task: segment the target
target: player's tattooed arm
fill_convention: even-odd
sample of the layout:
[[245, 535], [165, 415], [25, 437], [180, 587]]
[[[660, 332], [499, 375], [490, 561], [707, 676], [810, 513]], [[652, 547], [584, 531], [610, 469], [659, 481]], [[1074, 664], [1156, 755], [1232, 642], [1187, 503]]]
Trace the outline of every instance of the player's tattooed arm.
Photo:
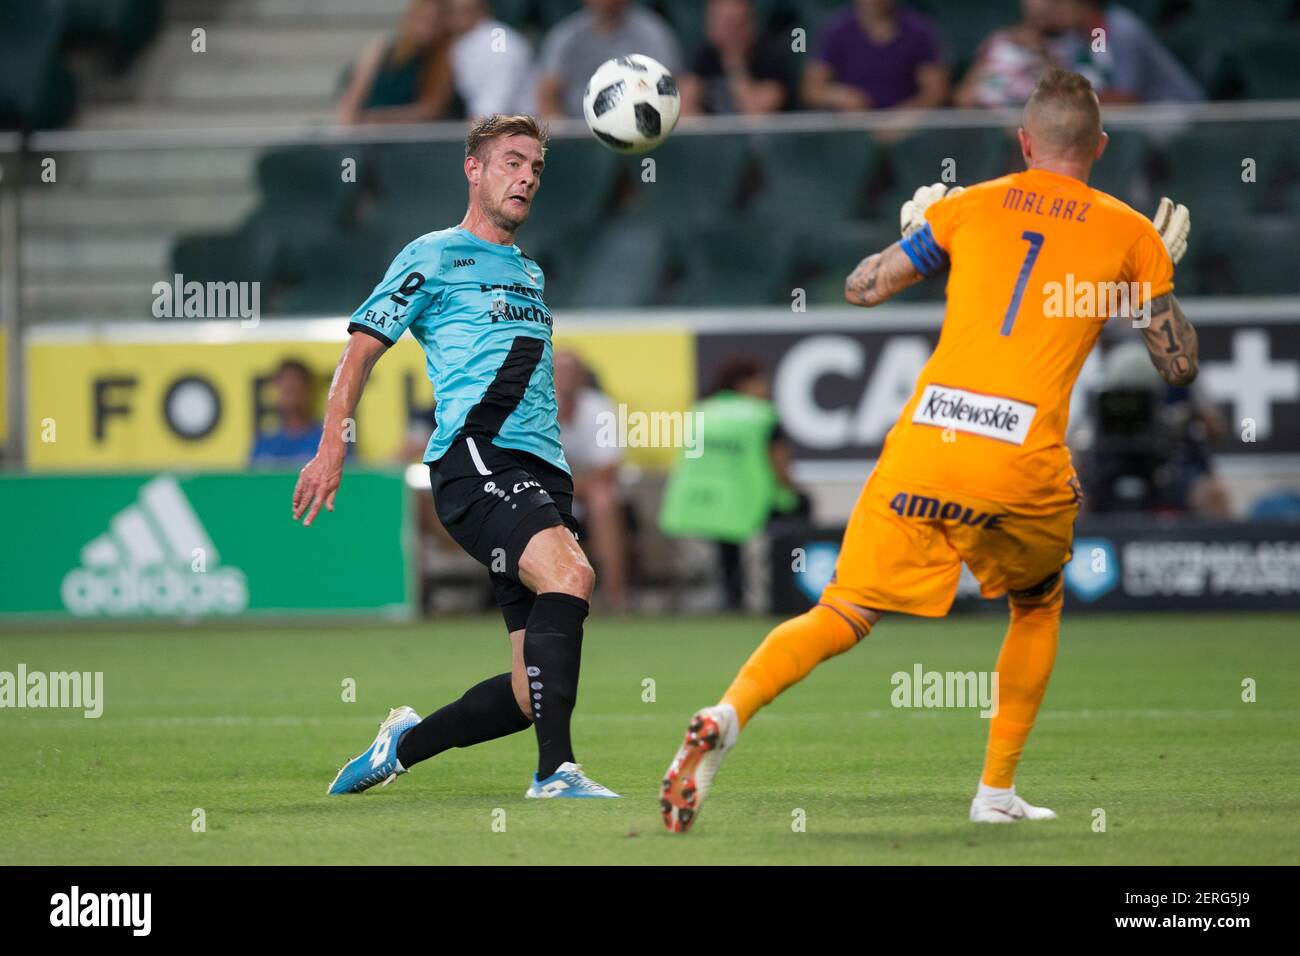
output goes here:
[[1142, 331], [1152, 362], [1163, 380], [1170, 385], [1184, 387], [1192, 383], [1198, 374], [1198, 338], [1195, 330], [1184, 314], [1173, 294], [1169, 293], [1153, 299], [1149, 306], [1149, 321]]
[[899, 242], [895, 242], [884, 250], [864, 258], [847, 278], [845, 285], [845, 299], [853, 305], [868, 307], [880, 304], [899, 292], [919, 282], [924, 278], [900, 246]]
[[329, 392], [320, 443], [316, 454], [301, 471], [293, 493], [292, 512], [295, 521], [302, 517], [304, 526], [311, 525], [323, 505], [331, 513], [340, 483], [348, 444], [355, 440], [355, 410], [371, 371], [378, 360], [387, 351], [387, 344], [370, 335], [355, 332], [350, 335], [335, 372]]

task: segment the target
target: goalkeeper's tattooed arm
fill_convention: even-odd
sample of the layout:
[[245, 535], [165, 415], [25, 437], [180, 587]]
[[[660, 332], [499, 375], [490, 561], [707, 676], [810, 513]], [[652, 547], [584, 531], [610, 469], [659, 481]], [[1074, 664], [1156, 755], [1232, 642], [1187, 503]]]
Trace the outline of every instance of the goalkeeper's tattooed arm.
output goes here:
[[919, 282], [924, 278], [901, 247], [899, 242], [895, 242], [883, 251], [864, 258], [847, 278], [845, 285], [845, 299], [853, 305], [868, 307], [880, 304], [899, 292]]
[[1173, 386], [1184, 387], [1191, 384], [1198, 375], [1198, 338], [1195, 330], [1187, 319], [1171, 292], [1153, 299], [1149, 306], [1150, 322], [1141, 330], [1153, 364], [1164, 381]]

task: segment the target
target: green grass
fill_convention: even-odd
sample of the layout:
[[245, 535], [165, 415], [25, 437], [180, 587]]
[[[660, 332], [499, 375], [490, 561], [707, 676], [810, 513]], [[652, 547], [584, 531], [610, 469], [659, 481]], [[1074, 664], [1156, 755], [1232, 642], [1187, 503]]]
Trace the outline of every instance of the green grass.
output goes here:
[[[892, 709], [889, 676], [919, 662], [932, 671], [991, 668], [1004, 626], [998, 617], [883, 622], [865, 645], [825, 665], [756, 718], [725, 766], [695, 830], [685, 837], [664, 833], [657, 815], [657, 783], [693, 708], [714, 701], [771, 622], [740, 619], [593, 620], [589, 623], [575, 740], [580, 758], [596, 779], [626, 795], [621, 801], [526, 801], [521, 798], [535, 761], [532, 732], [433, 759], [387, 788], [358, 797], [326, 798], [325, 789], [340, 763], [364, 747], [390, 706], [408, 702], [424, 715], [479, 679], [508, 667], [508, 644], [496, 619], [449, 619], [413, 626], [348, 629], [236, 628], [140, 633], [36, 632], [0, 635], [0, 669], [104, 671], [106, 709], [97, 721], [66, 712], [0, 709], [0, 864], [716, 864], [1294, 864], [1300, 861], [1300, 647], [1296, 618], [1279, 615], [1066, 617], [1056, 674], [1017, 780], [1022, 793], [1059, 811], [1057, 822], [978, 828], [964, 819], [981, 764], [986, 724], [974, 711]], [[1241, 681], [1258, 681], [1258, 703], [1241, 702]], [[358, 703], [341, 701], [341, 682], [357, 681]], [[191, 832], [193, 809], [206, 812], [207, 832]], [[1105, 809], [1107, 832], [1093, 832], [1093, 808]], [[794, 810], [806, 812], [806, 833], [791, 830]], [[645, 678], [655, 680], [656, 702], [642, 702]], [[492, 829], [496, 809], [505, 810], [505, 833]]]

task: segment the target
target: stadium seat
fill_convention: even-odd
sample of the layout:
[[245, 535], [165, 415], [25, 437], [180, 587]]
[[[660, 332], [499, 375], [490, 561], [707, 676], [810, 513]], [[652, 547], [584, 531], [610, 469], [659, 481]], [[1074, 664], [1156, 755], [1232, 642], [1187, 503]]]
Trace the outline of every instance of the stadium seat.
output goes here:
[[1248, 223], [1239, 223], [1216, 231], [1211, 239], [1228, 254], [1232, 279], [1232, 293], [1242, 295], [1300, 295], [1300, 271], [1296, 270], [1295, 257], [1300, 231], [1290, 217], [1260, 217]]
[[791, 12], [792, 26], [805, 28], [808, 32], [809, 51], [813, 50], [813, 44], [820, 31], [822, 25], [829, 15], [848, 6], [843, 0], [788, 0], [788, 7]]
[[1241, 79], [1244, 96], [1248, 99], [1287, 99], [1300, 98], [1300, 68], [1297, 64], [1297, 51], [1300, 47], [1300, 32], [1293, 28], [1279, 30], [1247, 42], [1234, 50], [1230, 59]]
[[1188, 253], [1191, 269], [1186, 258], [1180, 266], [1176, 279], [1179, 294], [1220, 295], [1300, 295], [1300, 274], [1295, 267], [1296, 225], [1289, 216], [1257, 217], [1248, 222], [1207, 225], [1198, 236], [1194, 230]]
[[1123, 128], [1108, 131], [1109, 140], [1105, 153], [1093, 167], [1089, 182], [1090, 185], [1111, 195], [1148, 214], [1154, 211], [1151, 199], [1150, 147], [1143, 133], [1135, 129]]
[[914, 6], [929, 15], [937, 26], [942, 42], [942, 49], [955, 81], [961, 77], [972, 62], [981, 43], [994, 31], [1018, 22], [1020, 18], [1019, 3], [1015, 0], [988, 0], [978, 3], [971, 3], [966, 0], [919, 0]]
[[1208, 123], [1182, 133], [1161, 145], [1164, 173], [1157, 182], [1158, 192], [1188, 204], [1199, 222], [1228, 220], [1246, 215], [1263, 207], [1268, 197], [1268, 190], [1259, 183], [1242, 183], [1243, 159], [1256, 158], [1259, 175], [1267, 175], [1271, 164], [1261, 154], [1262, 143], [1257, 128], [1246, 124]]
[[1150, 27], [1155, 27], [1163, 21], [1166, 10], [1175, 0], [1125, 0], [1124, 6], [1136, 14]]
[[406, 241], [428, 232], [458, 224], [464, 216], [467, 198], [467, 185], [463, 172], [464, 145], [459, 141], [440, 141], [428, 143], [403, 143], [389, 144], [363, 153], [359, 162], [359, 174], [377, 194], [371, 217], [376, 227], [395, 237], [406, 236]]
[[642, 182], [642, 156], [633, 157], [628, 163], [628, 173], [632, 183], [632, 190], [638, 197], [637, 214], [664, 223], [716, 218], [721, 211], [734, 209], [738, 204], [746, 173], [751, 161], [748, 138], [740, 135], [714, 135], [706, 136], [678, 135], [669, 139], [654, 151], [655, 182]]
[[[172, 272], [183, 275], [186, 281], [209, 282], [258, 282], [268, 294], [275, 285], [274, 272], [276, 249], [274, 239], [267, 233], [247, 224], [229, 233], [181, 236], [173, 247], [171, 258]], [[268, 303], [264, 297], [262, 304], [264, 309]]]
[[498, 20], [511, 26], [517, 30], [525, 31], [533, 14], [534, 0], [492, 0], [491, 7], [493, 16]]
[[536, 0], [536, 16], [543, 31], [548, 31], [561, 20], [582, 8], [581, 0]]
[[757, 137], [754, 142], [755, 151], [762, 161], [764, 187], [755, 202], [755, 211], [778, 219], [794, 215], [821, 222], [843, 221], [859, 217], [863, 209], [867, 184], [876, 167], [876, 149], [868, 134], [839, 131]]
[[790, 280], [794, 237], [787, 219], [749, 215], [716, 224], [700, 226], [673, 237], [674, 265], [682, 274], [682, 279], [671, 296], [674, 303], [685, 306], [788, 304], [793, 286]]
[[66, 22], [64, 37], [71, 42], [103, 45], [110, 52], [117, 66], [124, 65], [147, 44], [157, 31], [161, 20], [160, 0], [65, 0]]
[[0, 35], [0, 128], [38, 129], [62, 126], [71, 117], [75, 103], [75, 86], [72, 76], [59, 57], [59, 49], [65, 22], [63, 5], [52, 0], [30, 0], [30, 2], [9, 2], [3, 9], [4, 27]]
[[[620, 173], [619, 156], [592, 139], [584, 137], [580, 139], [561, 139], [552, 142], [547, 155], [541, 186], [534, 200], [529, 222], [522, 234], [526, 237], [542, 229], [565, 228], [573, 224], [592, 222], [606, 211], [611, 202]], [[462, 212], [465, 204], [465, 193], [463, 183], [459, 195]]]
[[696, 0], [661, 0], [658, 5], [677, 37], [686, 64], [690, 64], [706, 41], [705, 30], [705, 5]]
[[256, 173], [261, 200], [258, 208], [246, 223], [246, 228], [270, 236], [276, 248], [274, 271], [278, 274], [297, 268], [297, 259], [307, 247], [319, 237], [339, 229], [350, 221], [360, 196], [360, 184], [343, 180], [343, 160], [355, 157], [357, 150], [330, 146], [293, 146], [267, 151], [258, 159]]
[[876, 215], [887, 218], [896, 216], [901, 204], [910, 198], [917, 187], [945, 180], [946, 162], [954, 161], [955, 184], [969, 185], [1000, 176], [1023, 167], [1014, 138], [1002, 130], [984, 128], [923, 129], [886, 145], [890, 173], [889, 184], [874, 204]]
[[275, 311], [279, 314], [334, 316], [349, 314], [365, 301], [386, 271], [391, 259], [399, 249], [383, 236], [366, 232], [322, 238], [305, 247], [301, 259], [301, 272], [275, 300]]
[[539, 261], [546, 273], [546, 299], [549, 306], [586, 309], [632, 308], [654, 304], [662, 288], [669, 261], [669, 242], [666, 230], [656, 223], [630, 217], [611, 221], [594, 231], [584, 229], [581, 236], [571, 235], [564, 240], [570, 251], [566, 256], [557, 249], [560, 258], [542, 253]]
[[808, 305], [844, 305], [844, 282], [846, 277], [865, 256], [885, 248], [900, 237], [897, 225], [882, 221], [865, 223], [844, 223], [823, 228], [807, 227], [799, 229], [792, 256], [794, 267], [793, 285], [806, 289]]

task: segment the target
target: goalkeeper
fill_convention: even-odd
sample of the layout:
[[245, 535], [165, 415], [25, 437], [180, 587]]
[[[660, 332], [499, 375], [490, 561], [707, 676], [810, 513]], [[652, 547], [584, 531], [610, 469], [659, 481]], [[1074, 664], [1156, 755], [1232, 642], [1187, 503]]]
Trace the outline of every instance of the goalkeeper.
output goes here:
[[846, 280], [846, 299], [869, 308], [951, 265], [942, 335], [856, 504], [844, 537], [834, 577], [812, 610], [775, 628], [742, 668], [718, 704], [696, 712], [662, 783], [662, 812], [669, 830], [688, 829], [724, 757], [755, 713], [825, 660], [849, 650], [868, 635], [885, 611], [941, 618], [955, 598], [962, 562], [970, 566], [986, 598], [1007, 597], [1011, 618], [997, 663], [999, 698], [990, 724], [984, 766], [969, 813], [971, 822], [1002, 823], [1055, 817], [1052, 810], [1030, 804], [1015, 791], [1015, 773], [1048, 683], [1057, 649], [1063, 598], [1062, 569], [1071, 557], [1072, 530], [1082, 493], [1064, 441], [1070, 394], [1082, 365], [1111, 315], [1082, 313], [1064, 319], [1046, 306], [1052, 289], [1131, 283], [1145, 292], [1139, 326], [1156, 369], [1170, 385], [1187, 386], [1197, 375], [1197, 337], [1172, 294], [1174, 266], [1187, 247], [1187, 209], [1162, 199], [1154, 224], [1125, 204], [1086, 185], [1093, 164], [1105, 150], [1098, 99], [1083, 76], [1056, 70], [1044, 75], [1026, 105], [1019, 137], [1027, 171], [965, 188], [923, 187], [902, 210], [903, 240], [863, 260]]

